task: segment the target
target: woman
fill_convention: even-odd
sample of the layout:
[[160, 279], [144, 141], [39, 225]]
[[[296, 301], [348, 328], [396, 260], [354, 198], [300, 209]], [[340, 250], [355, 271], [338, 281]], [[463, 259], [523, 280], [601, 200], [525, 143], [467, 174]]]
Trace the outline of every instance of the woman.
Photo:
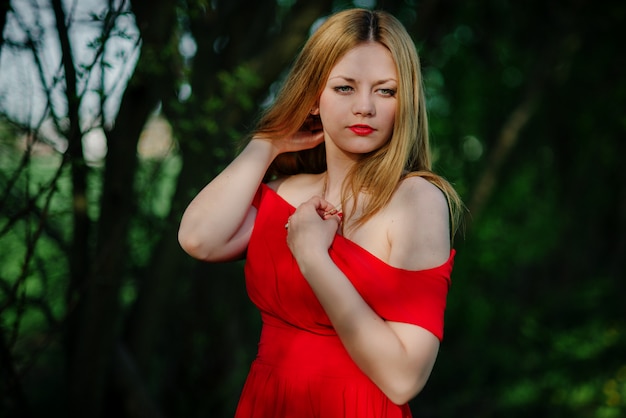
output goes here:
[[246, 257], [245, 273], [249, 296], [261, 311], [263, 326], [258, 355], [252, 366], [237, 409], [236, 417], [411, 417], [407, 402], [419, 393], [431, 373], [443, 333], [443, 317], [454, 253], [450, 245], [460, 206], [458, 195], [446, 181], [431, 172], [426, 113], [418, 58], [410, 36], [395, 18], [384, 12], [353, 9], [333, 14], [311, 37], [302, 50], [274, 103], [262, 116], [251, 140], [234, 161], [195, 197], [182, 217], [179, 234], [180, 245], [193, 257], [213, 262]]

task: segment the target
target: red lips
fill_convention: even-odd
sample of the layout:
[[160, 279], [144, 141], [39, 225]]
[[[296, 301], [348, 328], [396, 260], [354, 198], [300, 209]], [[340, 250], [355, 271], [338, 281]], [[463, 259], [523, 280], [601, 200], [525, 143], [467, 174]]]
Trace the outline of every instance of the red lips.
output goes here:
[[357, 135], [361, 136], [365, 136], [370, 134], [374, 132], [374, 128], [373, 128], [368, 125], [353, 125], [348, 128], [352, 131]]

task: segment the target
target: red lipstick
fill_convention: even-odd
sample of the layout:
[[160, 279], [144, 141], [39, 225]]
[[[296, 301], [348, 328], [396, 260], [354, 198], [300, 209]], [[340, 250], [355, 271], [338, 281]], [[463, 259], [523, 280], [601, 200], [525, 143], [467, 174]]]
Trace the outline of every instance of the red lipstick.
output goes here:
[[355, 133], [357, 135], [362, 136], [366, 136], [374, 132], [374, 128], [373, 128], [368, 125], [356, 124], [358, 125], [353, 125], [348, 128]]

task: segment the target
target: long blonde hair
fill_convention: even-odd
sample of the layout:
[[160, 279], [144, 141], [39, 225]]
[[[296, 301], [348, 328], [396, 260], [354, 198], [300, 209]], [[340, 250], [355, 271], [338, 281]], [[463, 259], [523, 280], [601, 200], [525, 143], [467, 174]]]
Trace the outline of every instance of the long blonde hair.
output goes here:
[[[414, 43], [401, 22], [387, 12], [362, 9], [348, 9], [330, 16], [312, 35], [302, 49], [295, 62], [273, 104], [262, 114], [254, 134], [270, 138], [291, 136], [311, 117], [310, 111], [316, 104], [326, 83], [331, 70], [347, 51], [362, 43], [369, 42], [378, 42], [390, 51], [395, 62], [399, 78], [397, 96], [398, 103], [392, 137], [384, 146], [365, 156], [355, 164], [343, 188], [342, 199], [344, 203], [348, 196], [354, 196], [355, 200], [351, 216], [356, 211], [359, 192], [365, 192], [368, 196], [362, 211], [363, 215], [353, 221], [357, 226], [368, 220], [388, 203], [398, 184], [404, 178], [410, 176], [421, 176], [437, 186], [445, 195], [449, 203], [452, 237], [458, 227], [463, 206], [460, 198], [454, 189], [446, 180], [432, 172], [426, 108], [419, 60]], [[267, 178], [302, 173], [322, 173], [326, 168], [324, 144], [312, 149], [278, 156], [268, 170]]]

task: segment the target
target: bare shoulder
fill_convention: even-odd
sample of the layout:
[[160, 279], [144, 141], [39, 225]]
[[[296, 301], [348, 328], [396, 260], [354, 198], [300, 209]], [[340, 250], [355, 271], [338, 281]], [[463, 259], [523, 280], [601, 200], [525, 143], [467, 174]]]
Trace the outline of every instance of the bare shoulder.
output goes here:
[[275, 191], [285, 200], [295, 207], [296, 207], [310, 198], [315, 194], [319, 192], [320, 175], [314, 174], [297, 174], [295, 175], [289, 176], [274, 180], [268, 183], [268, 187], [272, 188]]
[[447, 214], [448, 206], [447, 201], [443, 192], [436, 186], [424, 178], [419, 176], [406, 177], [401, 181], [393, 198], [398, 197], [401, 203], [406, 200], [413, 204], [428, 205], [435, 209], [444, 209]]
[[389, 204], [389, 239], [391, 246], [390, 260], [394, 264], [410, 270], [416, 270], [436, 267], [446, 262], [450, 254], [450, 239], [449, 212], [447, 200], [443, 192], [437, 187], [424, 178], [415, 176], [407, 178], [401, 181]]

